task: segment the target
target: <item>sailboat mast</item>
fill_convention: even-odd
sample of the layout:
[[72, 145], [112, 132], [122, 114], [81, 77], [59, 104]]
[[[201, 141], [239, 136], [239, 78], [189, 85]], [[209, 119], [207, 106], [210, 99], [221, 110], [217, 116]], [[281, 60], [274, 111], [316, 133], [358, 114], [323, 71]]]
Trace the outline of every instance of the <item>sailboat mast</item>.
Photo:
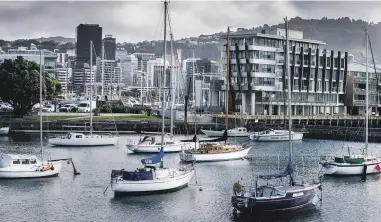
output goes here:
[[289, 66], [289, 40], [288, 25], [288, 21], [287, 17], [283, 20], [285, 20], [286, 40], [286, 48], [285, 55], [286, 65], [285, 70], [286, 68], [287, 82], [288, 98], [288, 102], [287, 106], [288, 112], [289, 132], [289, 159], [292, 160], [293, 151], [292, 142], [292, 125], [291, 100], [291, 80]]
[[192, 78], [193, 94], [193, 101], [192, 101], [194, 108], [194, 129], [195, 133], [193, 134], [197, 135], [197, 119], [196, 121], [197, 115], [196, 103], [195, 90], [195, 65], [194, 67], [195, 60], [194, 49], [193, 51], [193, 55], [192, 72]]
[[[92, 136], [92, 57], [93, 57], [92, 55], [93, 43], [91, 39], [90, 41], [90, 136]], [[103, 88], [102, 89], [103, 91]]]
[[230, 65], [230, 37], [229, 39], [230, 31], [230, 27], [228, 27], [227, 32], [227, 36], [226, 51], [227, 55], [226, 59], [227, 63], [226, 68], [226, 85], [225, 102], [225, 121], [226, 131], [228, 128], [228, 105], [229, 99], [229, 89]]
[[165, 112], [164, 114], [165, 108], [165, 93], [164, 89], [165, 87], [165, 83], [166, 65], [166, 35], [167, 17], [167, 12], [168, 2], [165, 0], [164, 3], [164, 51], [163, 60], [164, 64], [163, 69], [164, 70], [163, 75], [162, 85], [161, 90], [163, 95], [162, 102], [162, 131], [161, 140], [162, 148], [164, 145], [164, 132], [165, 134], [164, 118]]
[[367, 29], [365, 29], [366, 45], [366, 91], [366, 100], [365, 115], [366, 113], [365, 122], [365, 154], [367, 154], [368, 148], [368, 128], [369, 110], [369, 91], [368, 93], [369, 88], [369, 84], [368, 67], [368, 33]]
[[42, 131], [43, 127], [42, 110], [42, 52], [40, 49], [40, 111], [40, 136], [41, 156], [41, 164], [43, 161], [43, 136]]
[[170, 34], [171, 40], [171, 46], [170, 44], [171, 50], [171, 64], [170, 81], [170, 94], [171, 98], [170, 101], [170, 114], [171, 118], [170, 129], [170, 134], [173, 135], [173, 107], [174, 93], [174, 89], [173, 85], [174, 81], [174, 64], [173, 59], [174, 61], [173, 50], [173, 37], [172, 33]]
[[100, 87], [102, 87], [101, 90], [101, 98], [103, 98], [104, 94], [104, 62], [105, 58], [104, 45], [104, 41], [102, 41], [102, 50], [101, 63], [102, 67], [101, 74], [101, 79], [102, 83], [101, 81], [102, 86]]

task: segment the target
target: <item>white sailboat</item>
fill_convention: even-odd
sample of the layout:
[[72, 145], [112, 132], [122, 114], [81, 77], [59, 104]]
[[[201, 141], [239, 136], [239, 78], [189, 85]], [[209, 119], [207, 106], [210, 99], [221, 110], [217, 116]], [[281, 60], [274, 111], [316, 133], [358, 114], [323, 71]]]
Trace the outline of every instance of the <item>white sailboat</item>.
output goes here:
[[365, 146], [361, 153], [359, 154], [352, 153], [351, 147], [344, 147], [348, 149], [348, 154], [331, 156], [329, 155], [322, 157], [322, 161], [320, 163], [325, 172], [324, 173], [325, 175], [336, 176], [348, 176], [361, 175], [376, 174], [381, 173], [381, 158], [373, 156], [368, 153], [368, 131], [369, 107], [369, 86], [368, 63], [368, 42], [370, 42], [367, 30], [365, 30], [366, 38], [366, 90], [365, 123]]
[[113, 145], [117, 144], [119, 137], [111, 135], [96, 135], [92, 133], [93, 128], [92, 111], [93, 110], [92, 105], [92, 96], [93, 98], [92, 91], [93, 91], [92, 86], [93, 72], [92, 61], [93, 43], [94, 42], [90, 41], [90, 105], [90, 135], [86, 135], [82, 133], [69, 133], [65, 136], [53, 138], [49, 138], [49, 143], [56, 146], [102, 146]]
[[[284, 141], [288, 141], [289, 139], [289, 132], [286, 130], [277, 130], [269, 129], [262, 132], [257, 132], [253, 134], [251, 134], [249, 138], [252, 140], [264, 142]], [[291, 134], [291, 140], [293, 141], [302, 140], [303, 138], [304, 133], [300, 132], [296, 132], [292, 131]]]
[[[226, 45], [227, 57], [226, 87], [225, 106], [226, 113], [226, 117], [225, 124], [226, 128], [221, 137], [216, 139], [212, 140], [197, 141], [196, 132], [193, 139], [186, 142], [192, 142], [199, 145], [198, 149], [193, 149], [180, 152], [180, 159], [185, 162], [200, 162], [223, 161], [241, 159], [245, 158], [252, 147], [252, 143], [249, 141], [242, 145], [231, 145], [227, 144], [228, 137], [229, 133], [228, 126], [228, 105], [229, 77], [229, 66], [230, 60], [229, 56], [230, 52], [229, 41], [229, 36], [230, 30], [228, 27], [228, 36]], [[196, 108], [195, 110], [195, 117], [196, 115]]]
[[[168, 148], [165, 144], [164, 135], [164, 115], [162, 115], [162, 129], [160, 153], [155, 156], [156, 157], [142, 159], [141, 162], [145, 166], [134, 171], [117, 170], [113, 170], [111, 174], [111, 186], [116, 196], [121, 195], [137, 195], [169, 192], [177, 190], [187, 186], [194, 174], [194, 168], [185, 166], [179, 169], [171, 168], [165, 168], [163, 165], [164, 149]], [[164, 61], [166, 54], [166, 27], [168, 2], [164, 0]], [[164, 114], [165, 104], [165, 95], [163, 92], [162, 107], [162, 111]], [[164, 93], [165, 82], [161, 81], [162, 86], [161, 89]], [[156, 166], [160, 162], [160, 166]], [[164, 63], [164, 70], [166, 68]]]
[[1, 127], [0, 130], [0, 136], [3, 135], [8, 135], [10, 130], [10, 127]]
[[[165, 153], [176, 152], [180, 152], [184, 150], [193, 149], [198, 148], [192, 143], [182, 142], [178, 140], [173, 137], [174, 120], [173, 109], [174, 99], [175, 95], [174, 90], [174, 66], [173, 45], [173, 37], [172, 30], [170, 34], [171, 38], [171, 56], [170, 63], [171, 67], [170, 84], [170, 98], [169, 102], [170, 110], [170, 133], [165, 135], [164, 140], [165, 149], [164, 151]], [[159, 153], [162, 145], [160, 142], [156, 142], [156, 138], [153, 136], [146, 136], [136, 144], [130, 143], [126, 145], [127, 149], [135, 153]], [[164, 82], [166, 82], [165, 75], [164, 76]], [[164, 67], [166, 62], [164, 58]], [[163, 113], [164, 116], [164, 110]]]
[[[43, 147], [42, 124], [43, 119], [42, 116], [42, 112], [40, 109], [40, 140], [41, 158], [39, 161], [36, 155], [10, 154], [4, 153], [0, 153], [0, 178], [3, 179], [30, 178], [51, 177], [56, 176], [60, 173], [61, 167], [61, 160], [51, 160], [43, 161]], [[42, 104], [42, 68], [41, 51], [40, 54], [40, 104]], [[75, 175], [79, 174], [76, 170], [72, 161]], [[67, 160], [72, 160], [70, 159], [64, 159]]]

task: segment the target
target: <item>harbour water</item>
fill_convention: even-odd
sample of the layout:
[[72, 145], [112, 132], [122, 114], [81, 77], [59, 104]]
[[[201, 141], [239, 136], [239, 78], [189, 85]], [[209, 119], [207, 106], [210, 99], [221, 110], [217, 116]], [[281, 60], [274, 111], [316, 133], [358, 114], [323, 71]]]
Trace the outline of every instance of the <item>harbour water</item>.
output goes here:
[[[243, 160], [211, 163], [199, 163], [195, 164], [196, 172], [196, 177], [192, 179], [189, 186], [179, 191], [172, 193], [148, 196], [115, 198], [110, 188], [103, 194], [110, 181], [111, 169], [134, 169], [141, 166], [140, 159], [151, 155], [127, 154], [124, 146], [128, 140], [139, 141], [139, 135], [121, 136], [118, 146], [83, 148], [73, 148], [51, 147], [45, 150], [45, 155], [49, 155], [53, 158], [61, 158], [72, 157], [76, 167], [81, 175], [74, 177], [71, 165], [64, 164], [60, 176], [55, 178], [35, 179], [0, 180], [0, 194], [2, 201], [0, 209], [0, 221], [145, 221], [293, 221], [379, 221], [379, 206], [381, 202], [381, 176], [368, 176], [366, 182], [362, 181], [360, 177], [340, 178], [323, 177], [323, 202], [317, 202], [315, 207], [311, 207], [294, 213], [279, 213], [267, 215], [256, 215], [251, 218], [235, 218], [231, 215], [232, 211], [230, 205], [233, 183], [243, 178], [244, 182], [250, 184], [255, 175], [274, 172], [278, 171], [278, 154], [280, 161], [280, 170], [283, 170], [286, 164], [288, 152], [288, 142], [260, 143], [254, 143], [254, 147], [249, 154], [251, 158]], [[347, 149], [339, 149], [344, 145], [349, 145], [361, 147], [361, 143], [353, 142], [318, 140], [306, 140], [294, 143], [294, 159], [297, 165], [298, 174], [308, 177], [315, 176], [319, 170], [318, 166], [319, 156], [329, 153], [346, 153]], [[37, 134], [29, 137], [0, 137], [0, 152], [13, 153], [25, 153], [39, 155], [39, 138]], [[165, 154], [164, 164], [168, 166], [179, 166], [179, 154]], [[369, 144], [373, 154], [381, 154], [380, 144]], [[238, 142], [232, 139], [231, 143]]]

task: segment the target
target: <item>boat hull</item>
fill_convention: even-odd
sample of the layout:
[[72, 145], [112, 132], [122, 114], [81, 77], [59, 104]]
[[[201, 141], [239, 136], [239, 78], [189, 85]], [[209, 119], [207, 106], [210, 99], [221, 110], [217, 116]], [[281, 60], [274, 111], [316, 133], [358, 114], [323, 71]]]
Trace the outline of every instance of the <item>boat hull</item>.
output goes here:
[[34, 178], [51, 177], [58, 176], [60, 172], [62, 166], [61, 165], [61, 161], [56, 161], [58, 162], [53, 162], [54, 170], [40, 171], [33, 170], [29, 171], [19, 171], [15, 170], [15, 171], [3, 169], [0, 168], [0, 179], [13, 179], [30, 178]]
[[[285, 135], [252, 135], [251, 134], [250, 139], [261, 142], [266, 142], [283, 141], [289, 141], [289, 135], [287, 134], [283, 134]], [[293, 142], [294, 141], [301, 140], [303, 139], [303, 133], [293, 133], [291, 138]]]
[[114, 145], [117, 143], [118, 139], [118, 137], [104, 137], [100, 138], [91, 138], [75, 139], [57, 138], [49, 139], [49, 143], [56, 146], [101, 146]]
[[0, 129], [0, 135], [8, 135], [9, 133], [10, 128], [8, 127], [3, 127], [1, 128]]
[[[232, 196], [232, 205], [239, 213], [248, 214], [256, 212], [265, 211], [280, 211], [295, 210], [306, 206], [311, 204], [316, 194], [316, 189], [319, 186], [317, 185], [309, 189], [303, 190], [305, 191], [291, 192], [287, 193], [286, 196], [280, 197], [279, 198], [275, 197], [263, 199], [251, 197], [239, 196]], [[304, 193], [301, 195], [299, 194]]]
[[246, 157], [251, 148], [251, 147], [245, 149], [237, 151], [223, 153], [211, 154], [195, 154], [184, 152], [180, 153], [180, 159], [185, 162], [206, 162], [225, 161], [241, 159], [242, 159]]
[[[161, 145], [126, 145], [127, 149], [135, 153], [159, 153], [161, 148]], [[171, 153], [180, 152], [184, 150], [193, 149], [194, 147], [194, 143], [192, 142], [193, 143], [185, 144], [187, 143], [181, 144], [165, 145], [164, 153]]]
[[364, 175], [364, 164], [366, 167], [366, 175], [377, 174], [381, 173], [381, 170], [376, 170], [378, 169], [377, 165], [381, 167], [381, 162], [374, 163], [358, 164], [345, 164], [347, 165], [342, 164], [338, 164], [327, 162], [322, 162], [320, 163], [324, 170], [325, 170], [324, 175], [331, 176], [359, 176]]
[[175, 191], [187, 186], [194, 174], [194, 169], [181, 175], [174, 177], [169, 177], [164, 179], [150, 180], [129, 181], [123, 180], [112, 180], [111, 187], [116, 195], [139, 195], [148, 194], [163, 193]]
[[[206, 130], [201, 130], [201, 132], [205, 134], [208, 137], [219, 137], [223, 136], [224, 131], [220, 131]], [[247, 132], [241, 132], [229, 131], [228, 133], [228, 137], [248, 137], [250, 134]]]

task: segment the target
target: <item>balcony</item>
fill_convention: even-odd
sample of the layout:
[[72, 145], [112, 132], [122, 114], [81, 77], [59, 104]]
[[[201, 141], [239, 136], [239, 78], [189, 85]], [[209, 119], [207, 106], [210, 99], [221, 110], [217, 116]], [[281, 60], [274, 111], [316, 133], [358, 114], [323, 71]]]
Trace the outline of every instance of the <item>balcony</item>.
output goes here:
[[276, 74], [276, 77], [283, 77], [283, 71], [278, 71], [274, 74]]
[[236, 49], [235, 45], [230, 45], [230, 51], [235, 51]]
[[276, 65], [283, 65], [284, 63], [284, 59], [276, 59]]
[[276, 52], [283, 52], [284, 51], [283, 47], [278, 47], [277, 49], [276, 47]]
[[301, 89], [303, 91], [307, 91], [308, 87], [306, 86], [302, 86]]
[[251, 63], [255, 63], [255, 59], [254, 58], [250, 58], [248, 59], [249, 61], [247, 62]]
[[248, 45], [248, 50], [255, 50], [255, 45], [251, 44]]
[[332, 93], [336, 93], [338, 88], [336, 87], [331, 87], [331, 91]]
[[241, 86], [241, 90], [248, 91], [249, 89], [248, 84], [246, 84], [242, 83]]
[[239, 90], [239, 87], [237, 83], [231, 83], [231, 88], [230, 89], [235, 91]]
[[246, 71], [242, 71], [241, 73], [241, 77], [247, 78], [247, 72]]
[[353, 100], [353, 105], [356, 106], [365, 106], [366, 101], [364, 100]]
[[314, 62], [313, 60], [311, 63], [311, 66], [315, 66], [316, 64], [315, 60]]
[[239, 60], [240, 64], [246, 64], [246, 59], [244, 58], [240, 58]]
[[309, 64], [308, 60], [304, 60], [303, 64], [306, 66], [310, 65]]
[[275, 86], [273, 85], [255, 85], [254, 83], [250, 83], [250, 86], [251, 90], [262, 91], [273, 91], [275, 90]]
[[230, 62], [231, 60], [230, 64], [237, 64], [237, 60], [235, 59], [231, 59]]
[[246, 50], [246, 49], [245, 45], [238, 45], [238, 49], [242, 51]]
[[238, 72], [236, 71], [232, 71], [231, 73], [231, 77], [238, 77]]
[[276, 74], [275, 73], [271, 73], [257, 72], [252, 72], [254, 71], [250, 72], [250, 77], [255, 78], [253, 77], [258, 77], [271, 78], [275, 78], [276, 76]]

